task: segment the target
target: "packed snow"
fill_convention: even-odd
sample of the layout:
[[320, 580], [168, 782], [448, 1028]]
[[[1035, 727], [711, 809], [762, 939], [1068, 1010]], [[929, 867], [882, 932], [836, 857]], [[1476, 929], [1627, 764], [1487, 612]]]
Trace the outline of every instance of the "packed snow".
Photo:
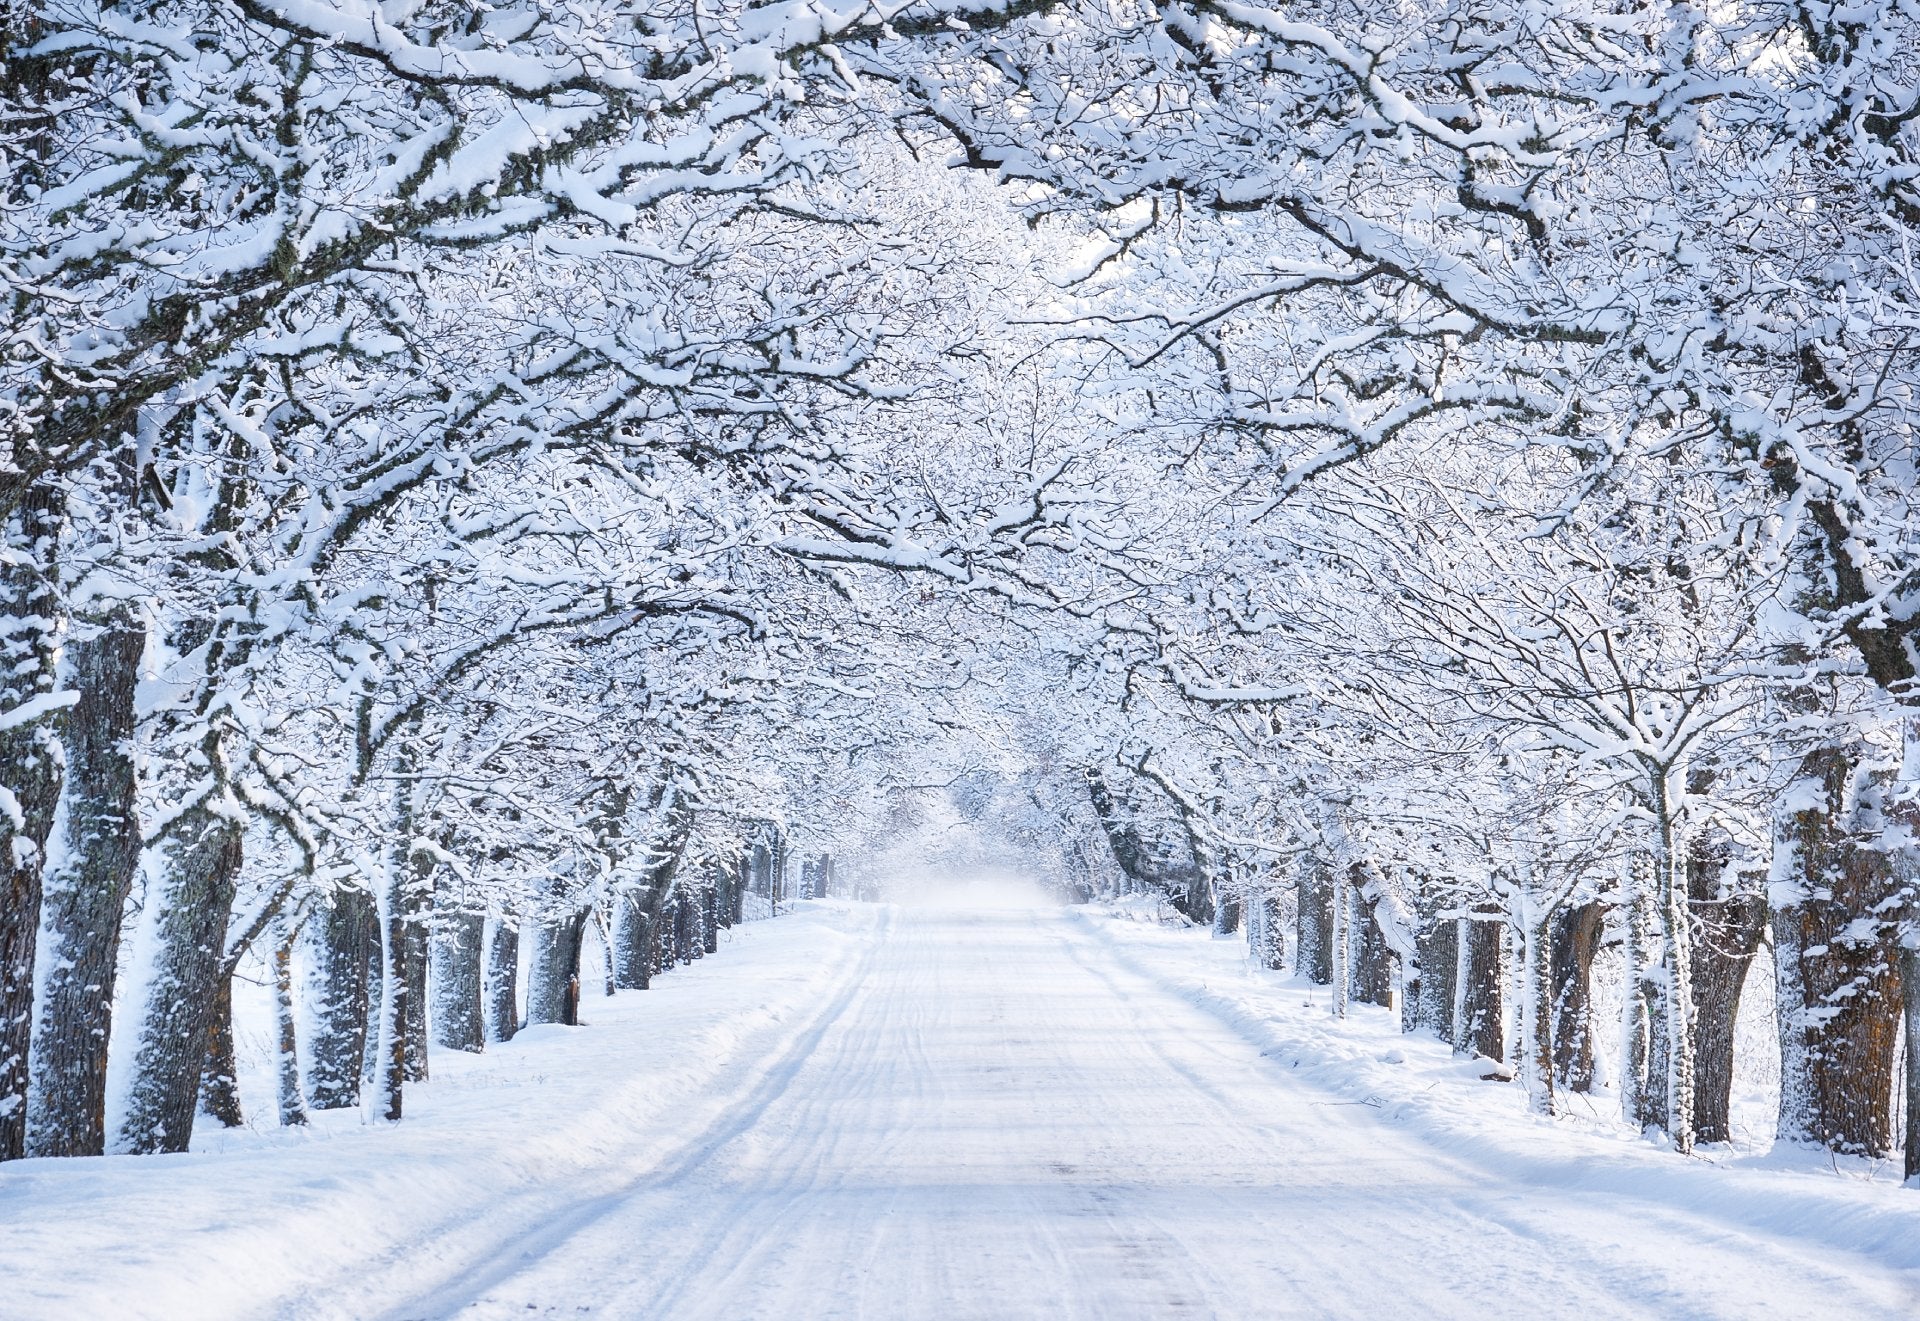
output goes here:
[[586, 1027], [537, 1027], [476, 1057], [441, 1051], [400, 1126], [320, 1114], [311, 1130], [200, 1131], [190, 1155], [23, 1161], [0, 1167], [0, 1316], [38, 1318], [854, 1318], [1479, 1316], [1519, 1306], [1536, 1315], [1615, 1317], [1911, 1317], [1920, 1313], [1920, 1203], [1892, 1182], [1848, 1178], [1791, 1157], [1689, 1159], [1596, 1122], [1529, 1116], [1515, 1086], [1482, 1080], [1436, 1040], [1400, 1036], [1385, 1011], [1358, 1006], [1336, 1023], [1322, 988], [1247, 967], [1243, 945], [1122, 911], [1058, 907], [995, 881], [914, 904], [802, 903], [790, 915], [733, 929], [724, 950], [641, 991], [586, 1001]]

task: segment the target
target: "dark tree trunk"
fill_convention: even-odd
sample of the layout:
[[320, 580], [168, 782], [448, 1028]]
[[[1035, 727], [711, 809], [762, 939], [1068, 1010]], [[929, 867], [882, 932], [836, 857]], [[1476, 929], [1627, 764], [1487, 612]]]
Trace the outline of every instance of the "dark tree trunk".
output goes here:
[[650, 914], [649, 896], [633, 889], [623, 893], [619, 900], [620, 918], [616, 934], [614, 959], [616, 985], [622, 989], [649, 989], [653, 967], [652, 920]]
[[483, 951], [486, 921], [484, 913], [458, 910], [442, 913], [436, 927], [432, 966], [434, 998], [433, 1026], [435, 1043], [445, 1048], [477, 1053], [483, 1051], [486, 1037], [483, 995]]
[[729, 896], [730, 903], [727, 912], [727, 925], [732, 926], [744, 922], [744, 904], [750, 878], [749, 860], [743, 856]]
[[1482, 918], [1468, 923], [1468, 948], [1463, 962], [1466, 981], [1464, 1004], [1465, 1022], [1455, 1026], [1461, 1031], [1457, 1039], [1466, 1053], [1499, 1061], [1505, 1059], [1505, 1039], [1502, 1011], [1506, 976], [1503, 922]]
[[242, 1127], [244, 1120], [238, 1089], [232, 1014], [232, 978], [231, 974], [219, 976], [201, 1078], [201, 1100], [203, 1113], [229, 1128]]
[[669, 899], [663, 906], [659, 915], [651, 924], [653, 935], [649, 952], [650, 965], [655, 976], [664, 972], [672, 966], [673, 958], [672, 950], [675, 914], [673, 910], [674, 900]]
[[[0, 813], [0, 1162], [25, 1155], [37, 937], [41, 918], [43, 867], [61, 792], [60, 716], [49, 708], [45, 715], [0, 731], [0, 783], [12, 796], [12, 811]], [[25, 493], [5, 532], [14, 561], [0, 566], [0, 705], [16, 713], [49, 698], [55, 688], [59, 606], [49, 566], [57, 545], [63, 509], [59, 490], [51, 483], [37, 483]]]
[[130, 611], [118, 610], [94, 622], [95, 631], [68, 644], [69, 684], [81, 694], [64, 725], [66, 775], [61, 862], [44, 886], [42, 929], [50, 948], [34, 1040], [35, 1111], [30, 1120], [31, 1153], [37, 1156], [86, 1156], [104, 1153], [107, 1054], [124, 910], [140, 855], [140, 833], [135, 811], [136, 771], [132, 755], [135, 686], [146, 634]]
[[1212, 928], [1212, 935], [1223, 938], [1237, 933], [1240, 929], [1242, 914], [1242, 905], [1238, 898], [1223, 898], [1216, 903]]
[[1591, 968], [1604, 939], [1606, 905], [1594, 901], [1559, 910], [1550, 923], [1554, 1081], [1558, 1086], [1573, 1092], [1588, 1092], [1593, 1085], [1595, 1059], [1592, 1008]]
[[[385, 1121], [398, 1123], [404, 1114], [404, 1089], [409, 1063], [408, 1027], [410, 1022], [412, 977], [409, 965], [410, 930], [409, 861], [404, 853], [412, 836], [410, 807], [402, 807], [393, 845], [394, 856], [389, 859], [381, 917], [381, 967], [379, 979], [382, 990], [374, 1079], [374, 1103]], [[411, 790], [404, 786], [399, 792], [404, 803]]]
[[277, 933], [273, 955], [274, 983], [277, 1036], [277, 1098], [280, 1123], [284, 1126], [303, 1126], [308, 1122], [302, 1092], [298, 1053], [297, 1024], [293, 994], [292, 959], [294, 936], [292, 928], [283, 928], [284, 934]]
[[512, 1039], [519, 1027], [518, 986], [519, 931], [503, 921], [495, 921], [488, 952], [486, 995], [490, 1034], [494, 1041], [505, 1042]]
[[720, 895], [718, 880], [702, 889], [702, 952], [708, 954], [717, 953], [720, 909]]
[[367, 989], [367, 1016], [362, 1037], [361, 1093], [374, 1084], [381, 1066], [380, 1045], [388, 992], [385, 981], [384, 927], [379, 917], [378, 905], [371, 908], [370, 932], [364, 981]]
[[1299, 881], [1296, 921], [1297, 931], [1297, 972], [1319, 985], [1331, 984], [1333, 976], [1333, 907], [1337, 896], [1331, 873], [1324, 864], [1312, 860], [1302, 870]]
[[1777, 845], [1789, 850], [1795, 892], [1772, 912], [1783, 1075], [1778, 1134], [1785, 1141], [1814, 1143], [1842, 1153], [1883, 1156], [1892, 1151], [1892, 1076], [1902, 1002], [1897, 926], [1887, 909], [1900, 884], [1889, 856], [1863, 847], [1852, 837], [1844, 806], [1852, 797], [1853, 759], [1841, 749], [1829, 749], [1808, 758], [1802, 770], [1820, 796], [1819, 805], [1794, 813], [1783, 825]]
[[425, 1082], [429, 1076], [428, 1013], [429, 955], [430, 935], [426, 897], [428, 880], [416, 873], [407, 893], [407, 907], [404, 931], [404, 972], [405, 990], [403, 1026], [403, 1074], [405, 1082]]
[[[1697, 1142], [1731, 1142], [1729, 1115], [1734, 1065], [1734, 1035], [1742, 988], [1766, 925], [1766, 901], [1758, 892], [1725, 897], [1695, 897], [1690, 904], [1693, 927], [1692, 974], [1695, 1055], [1694, 1122]], [[1708, 889], [1704, 883], [1694, 888], [1712, 895], [1718, 886]]]
[[585, 908], [543, 917], [533, 925], [534, 944], [530, 961], [527, 1000], [527, 1024], [577, 1024], [577, 993], [581, 948], [588, 914]]
[[1391, 1007], [1397, 959], [1378, 922], [1378, 899], [1368, 899], [1359, 886], [1360, 875], [1356, 871], [1354, 889], [1354, 911], [1361, 920], [1356, 925], [1351, 956], [1351, 996], [1358, 1001], [1382, 1007]]
[[1430, 919], [1416, 937], [1419, 966], [1407, 994], [1407, 1002], [1403, 1009], [1403, 1030], [1423, 1029], [1447, 1043], [1454, 1040], [1455, 985], [1458, 971], [1458, 920], [1451, 918]]
[[1903, 1085], [1905, 1108], [1904, 1137], [1904, 1178], [1910, 1182], [1920, 1175], [1920, 931], [1910, 931], [1900, 949], [1900, 962], [1906, 1050]]
[[597, 899], [592, 910], [594, 929], [600, 937], [604, 955], [602, 990], [604, 996], [613, 997], [618, 989], [616, 974], [615, 935], [614, 927], [617, 915], [617, 900], [604, 903]]
[[203, 807], [193, 807], [173, 823], [160, 847], [160, 877], [148, 902], [157, 905], [154, 960], [120, 1145], [136, 1153], [186, 1151], [189, 1145], [206, 1054], [216, 1016], [224, 966], [226, 934], [241, 862], [242, 835], [238, 824]]
[[1419, 967], [1407, 991], [1407, 1001], [1403, 1009], [1403, 1030], [1424, 1029], [1444, 1042], [1454, 1040], [1453, 1021], [1458, 955], [1458, 920], [1431, 918], [1416, 936]]
[[1260, 965], [1270, 970], [1282, 970], [1285, 965], [1285, 945], [1282, 904], [1279, 896], [1263, 893], [1257, 901], [1261, 907], [1261, 919], [1259, 924], [1260, 948], [1255, 951], [1255, 956]]
[[342, 889], [307, 921], [310, 1021], [313, 1030], [308, 1096], [315, 1110], [336, 1110], [358, 1106], [366, 1067], [370, 1025], [373, 1020], [374, 988], [370, 976], [378, 964], [379, 925], [372, 898], [364, 890]]

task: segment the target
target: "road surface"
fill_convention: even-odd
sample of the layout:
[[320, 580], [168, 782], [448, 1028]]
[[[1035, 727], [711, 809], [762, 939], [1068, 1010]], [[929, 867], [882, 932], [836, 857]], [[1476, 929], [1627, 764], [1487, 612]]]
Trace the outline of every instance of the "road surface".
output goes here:
[[1920, 1316], [1911, 1280], [1858, 1258], [1762, 1234], [1634, 1196], [1519, 1184], [1444, 1153], [1360, 1106], [1296, 1081], [1232, 1029], [1115, 960], [1087, 920], [1059, 910], [900, 909], [885, 910], [837, 986], [733, 1104], [630, 1185], [507, 1236], [481, 1263], [390, 1312], [393, 1317], [770, 1319], [1033, 1318], [1338, 1317], [1709, 1317]]

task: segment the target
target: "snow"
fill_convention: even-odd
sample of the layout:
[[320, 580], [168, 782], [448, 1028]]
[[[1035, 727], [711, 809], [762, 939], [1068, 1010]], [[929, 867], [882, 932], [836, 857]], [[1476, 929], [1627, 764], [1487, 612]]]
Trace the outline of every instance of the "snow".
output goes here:
[[1920, 1311], [1920, 1201], [1885, 1180], [1843, 1179], [1799, 1154], [1688, 1160], [1593, 1121], [1529, 1117], [1517, 1087], [1479, 1081], [1437, 1042], [1399, 1035], [1385, 1012], [1360, 1006], [1336, 1023], [1321, 989], [1246, 968], [1238, 944], [1127, 914], [1038, 906], [1004, 885], [985, 885], [938, 903], [893, 906], [820, 901], [733, 931], [720, 954], [662, 977], [653, 990], [586, 1001], [587, 1028], [538, 1028], [475, 1058], [440, 1052], [397, 1127], [321, 1115], [311, 1130], [211, 1134], [187, 1156], [16, 1162], [0, 1169], [0, 1317], [389, 1318], [566, 1316], [712, 1318], [1475, 1316], [1522, 1305], [1549, 1316], [1912, 1316]]

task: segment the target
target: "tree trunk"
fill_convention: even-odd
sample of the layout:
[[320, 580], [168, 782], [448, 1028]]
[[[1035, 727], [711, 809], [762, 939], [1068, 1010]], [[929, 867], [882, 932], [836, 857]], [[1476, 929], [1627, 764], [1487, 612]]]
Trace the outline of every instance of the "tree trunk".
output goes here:
[[307, 1094], [314, 1109], [326, 1111], [358, 1106], [366, 1067], [374, 988], [370, 976], [378, 964], [379, 924], [372, 898], [364, 889], [342, 889], [331, 895], [331, 902], [308, 919], [309, 1021], [313, 1034]]
[[1904, 1138], [1904, 1178], [1911, 1183], [1920, 1175], [1920, 930], [1909, 930], [1900, 948], [1900, 969], [1903, 1003], [1906, 1052], [1903, 1084], [1905, 1107]]
[[1777, 830], [1775, 876], [1791, 877], [1773, 914], [1782, 1069], [1779, 1139], [1817, 1144], [1842, 1153], [1884, 1157], [1892, 1148], [1892, 1075], [1902, 1001], [1897, 925], [1887, 909], [1900, 884], [1889, 856], [1863, 847], [1851, 836], [1854, 762], [1842, 749], [1826, 749], [1806, 759], [1802, 786], [1816, 791], [1819, 803], [1788, 815]]
[[403, 1056], [405, 1082], [425, 1082], [429, 1076], [428, 1014], [429, 954], [431, 935], [429, 927], [428, 878], [414, 868], [406, 894], [406, 918], [404, 930], [404, 968], [405, 976]]
[[1551, 971], [1553, 1071], [1556, 1083], [1570, 1092], [1587, 1092], [1592, 1088], [1595, 1064], [1591, 979], [1592, 965], [1604, 939], [1606, 906], [1596, 900], [1557, 911], [1551, 921]]
[[1661, 796], [1656, 807], [1660, 833], [1654, 867], [1661, 901], [1665, 944], [1665, 1013], [1667, 1130], [1678, 1153], [1691, 1153], [1695, 1144], [1696, 1040], [1693, 1021], [1694, 999], [1692, 922], [1689, 906], [1689, 869], [1692, 851], [1677, 828], [1673, 813], [1673, 793]]
[[649, 989], [653, 967], [652, 946], [652, 921], [649, 910], [649, 896], [637, 890], [629, 889], [621, 894], [619, 901], [620, 920], [617, 928], [614, 957], [616, 985], [623, 989]]
[[1431, 920], [1416, 937], [1418, 956], [1417, 975], [1408, 990], [1407, 1009], [1402, 1021], [1404, 1030], [1424, 1029], [1442, 1041], [1452, 1043], [1454, 1039], [1455, 987], [1459, 958], [1458, 947], [1459, 921], [1451, 918]]
[[1543, 920], [1529, 924], [1522, 937], [1522, 992], [1519, 1059], [1532, 1111], [1549, 1116], [1559, 1113], [1555, 1084], [1555, 1056], [1553, 1034], [1555, 1000], [1553, 972], [1553, 913]]
[[1334, 904], [1337, 896], [1330, 872], [1318, 861], [1309, 861], [1299, 875], [1296, 921], [1297, 972], [1318, 984], [1331, 984], [1334, 974]]
[[153, 962], [120, 1146], [135, 1153], [182, 1152], [188, 1149], [200, 1089], [202, 1069], [218, 1009], [227, 928], [242, 859], [242, 833], [238, 824], [199, 805], [180, 814], [159, 846], [159, 878], [147, 901], [155, 906]]
[[519, 1028], [518, 985], [519, 932], [497, 918], [492, 927], [488, 956], [486, 992], [488, 1022], [491, 1039], [497, 1042], [510, 1041]]
[[1356, 870], [1351, 887], [1354, 919], [1352, 970], [1352, 994], [1358, 1001], [1382, 1007], [1392, 1007], [1397, 958], [1378, 922], [1378, 900], [1367, 898], [1361, 887], [1364, 876]]
[[[1465, 1053], [1498, 1061], [1505, 1060], [1505, 1038], [1503, 1020], [1503, 989], [1506, 981], [1503, 923], [1488, 916], [1467, 923], [1465, 957], [1461, 959], [1464, 987], [1456, 990], [1456, 1002], [1462, 1005], [1464, 1021], [1455, 1025], [1457, 1046]], [[1480, 911], [1489, 915], [1497, 910], [1487, 908]]]
[[1236, 934], [1240, 929], [1242, 917], [1242, 904], [1237, 897], [1221, 897], [1216, 900], [1212, 929], [1213, 936], [1217, 938], [1225, 938]]
[[232, 1014], [232, 974], [219, 976], [201, 1078], [201, 1106], [203, 1113], [229, 1128], [242, 1127], [244, 1120], [238, 1089]]
[[434, 1043], [446, 1048], [474, 1053], [483, 1052], [486, 1038], [483, 993], [483, 960], [486, 919], [482, 912], [456, 910], [442, 913], [436, 925], [432, 963]]
[[389, 1123], [401, 1121], [404, 1110], [404, 1088], [408, 1071], [408, 1035], [412, 979], [409, 966], [410, 859], [406, 855], [412, 836], [411, 809], [407, 801], [412, 786], [403, 784], [399, 791], [402, 801], [394, 841], [390, 844], [380, 900], [381, 999], [376, 1040], [373, 1104], [377, 1113]]
[[[0, 812], [0, 1162], [25, 1155], [36, 957], [47, 841], [55, 821], [62, 785], [62, 760], [58, 746], [61, 723], [54, 697], [59, 639], [59, 604], [50, 567], [57, 545], [63, 509], [60, 491], [51, 483], [35, 483], [6, 527], [8, 557], [0, 563], [0, 707], [21, 722], [0, 731], [0, 789], [7, 794]], [[38, 719], [24, 713], [41, 709]]]
[[1656, 960], [1654, 899], [1646, 877], [1645, 854], [1636, 851], [1626, 867], [1622, 900], [1625, 910], [1625, 986], [1623, 990], [1620, 1089], [1623, 1118], [1640, 1127], [1665, 1126], [1664, 1092], [1651, 1081], [1660, 1076], [1665, 1055], [1659, 1043], [1665, 1016], [1660, 1011], [1660, 971]]
[[702, 889], [702, 951], [706, 954], [717, 954], [720, 904], [718, 880]]
[[308, 1122], [303, 1099], [298, 1053], [297, 1024], [293, 994], [292, 959], [295, 931], [283, 923], [276, 935], [273, 956], [277, 1041], [277, 1096], [279, 1120], [282, 1126], [304, 1126]]
[[1257, 964], [1269, 970], [1282, 970], [1285, 965], [1285, 948], [1282, 905], [1279, 896], [1271, 894], [1262, 894], [1256, 902], [1258, 906], [1258, 943], [1253, 952]]
[[577, 1024], [577, 988], [581, 948], [588, 913], [584, 908], [543, 917], [533, 925], [534, 945], [530, 962], [527, 998], [527, 1024]]
[[653, 934], [649, 949], [650, 969], [655, 976], [669, 969], [673, 963], [672, 949], [674, 922], [673, 899], [668, 899], [663, 904], [658, 916], [651, 922], [650, 929]]
[[68, 644], [69, 684], [81, 694], [64, 725], [66, 780], [57, 865], [45, 879], [41, 939], [46, 942], [45, 975], [34, 1034], [34, 1110], [30, 1120], [30, 1154], [37, 1156], [90, 1156], [104, 1153], [107, 1055], [124, 910], [139, 860], [141, 840], [135, 805], [136, 771], [131, 750], [135, 727], [134, 694], [146, 634], [132, 612], [122, 609], [94, 621], [95, 631]]
[[593, 926], [599, 936], [604, 951], [602, 989], [603, 996], [612, 997], [617, 993], [614, 923], [616, 919], [617, 901], [605, 901], [597, 898], [592, 907]]
[[1718, 897], [1718, 866], [1711, 876], [1696, 876], [1690, 908], [1694, 932], [1694, 970], [1693, 979], [1695, 1054], [1694, 1129], [1698, 1142], [1727, 1142], [1732, 1139], [1729, 1115], [1734, 1063], [1734, 1036], [1742, 987], [1764, 930], [1767, 914], [1764, 895], [1752, 893]]

